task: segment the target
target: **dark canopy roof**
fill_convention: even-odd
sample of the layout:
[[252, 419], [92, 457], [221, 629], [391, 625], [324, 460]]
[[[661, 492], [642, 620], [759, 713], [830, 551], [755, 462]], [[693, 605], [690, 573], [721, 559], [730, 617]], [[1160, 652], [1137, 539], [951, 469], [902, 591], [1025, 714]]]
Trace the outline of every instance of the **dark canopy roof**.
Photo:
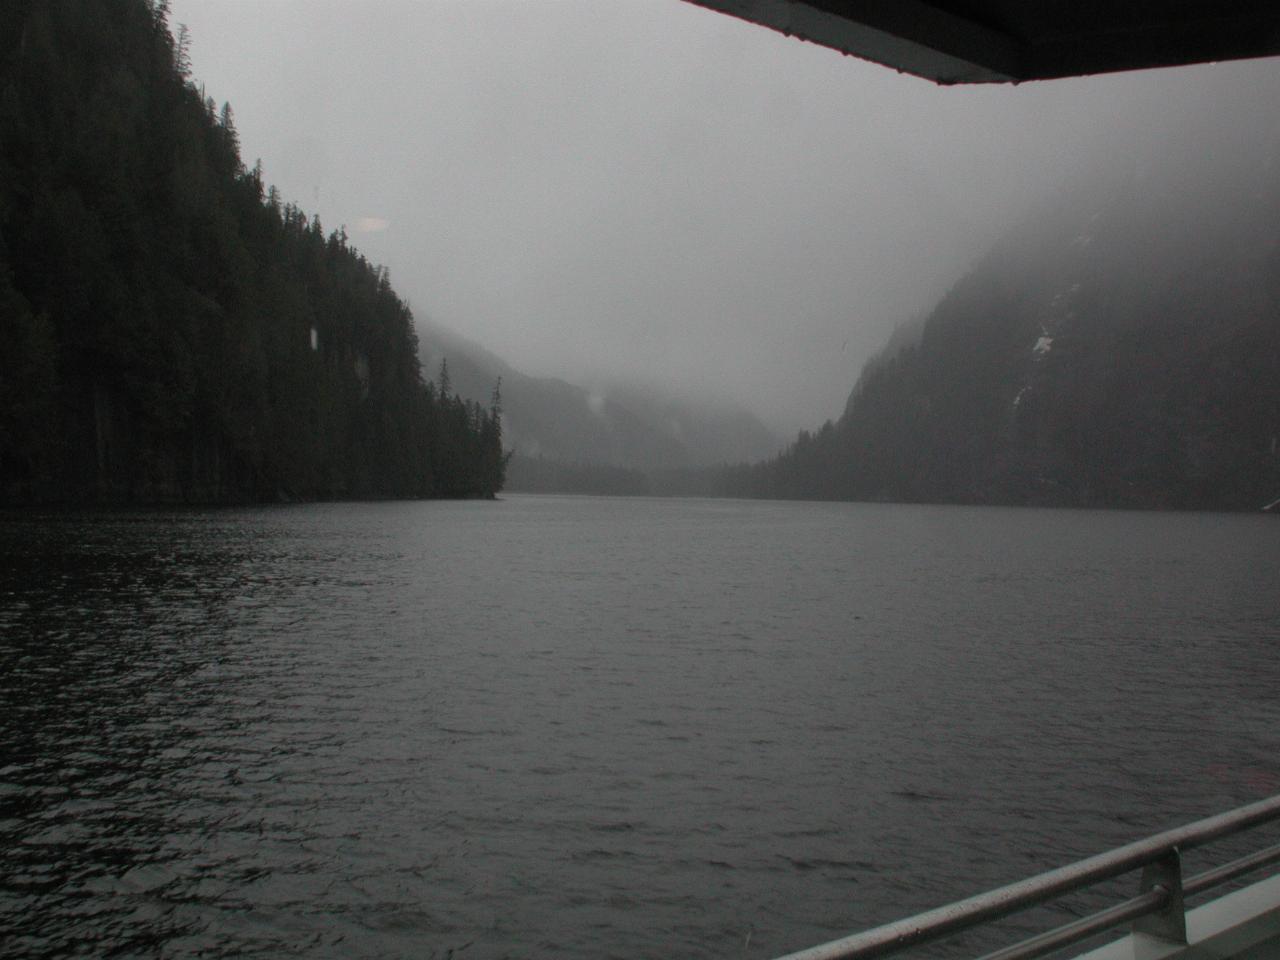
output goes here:
[[1015, 82], [1280, 54], [1280, 3], [1275, 0], [692, 0], [692, 2], [872, 61], [942, 83]]

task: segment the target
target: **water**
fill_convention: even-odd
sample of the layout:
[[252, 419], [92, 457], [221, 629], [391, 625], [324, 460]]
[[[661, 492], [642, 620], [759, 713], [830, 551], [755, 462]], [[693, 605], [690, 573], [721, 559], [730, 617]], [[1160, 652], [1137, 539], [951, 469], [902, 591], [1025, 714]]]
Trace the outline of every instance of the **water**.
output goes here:
[[87, 955], [382, 957], [769, 957], [996, 885], [1280, 790], [1280, 525], [1274, 518], [835, 504], [513, 497], [497, 503], [390, 503], [5, 519], [0, 529], [0, 951], [9, 956]]

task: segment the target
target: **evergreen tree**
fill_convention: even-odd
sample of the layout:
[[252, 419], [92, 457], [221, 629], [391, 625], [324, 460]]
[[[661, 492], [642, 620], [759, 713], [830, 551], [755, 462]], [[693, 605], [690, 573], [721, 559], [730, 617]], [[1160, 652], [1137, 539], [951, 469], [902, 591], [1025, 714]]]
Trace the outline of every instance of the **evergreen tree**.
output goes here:
[[0, 497], [6, 500], [235, 500], [286, 497], [493, 495], [493, 425], [421, 378], [412, 315], [390, 286], [386, 271], [368, 264], [340, 230], [326, 236], [318, 217], [308, 217], [265, 184], [260, 163], [246, 171], [230, 104], [219, 109], [190, 79], [186, 29], [171, 36], [167, 0], [41, 0], [0, 5], [0, 444]]

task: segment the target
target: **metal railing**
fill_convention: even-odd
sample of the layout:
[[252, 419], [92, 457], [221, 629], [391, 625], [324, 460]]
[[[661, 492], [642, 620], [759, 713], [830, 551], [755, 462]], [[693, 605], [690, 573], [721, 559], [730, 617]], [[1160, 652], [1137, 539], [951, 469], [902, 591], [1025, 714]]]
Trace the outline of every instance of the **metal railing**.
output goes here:
[[1031, 878], [892, 923], [791, 954], [778, 960], [867, 960], [935, 941], [1141, 868], [1143, 872], [1138, 897], [987, 955], [981, 960], [1032, 960], [1130, 921], [1133, 931], [1174, 943], [1186, 943], [1184, 898], [1280, 860], [1279, 844], [1205, 872], [1187, 880], [1182, 879], [1181, 852], [1280, 818], [1279, 795], [1146, 838]]

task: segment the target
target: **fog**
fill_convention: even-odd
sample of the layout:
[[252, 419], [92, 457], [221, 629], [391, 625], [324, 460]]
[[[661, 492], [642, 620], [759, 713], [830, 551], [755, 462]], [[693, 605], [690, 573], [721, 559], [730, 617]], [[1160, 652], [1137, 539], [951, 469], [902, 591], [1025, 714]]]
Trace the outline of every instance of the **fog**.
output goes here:
[[862, 363], [885, 342], [894, 323], [921, 314], [1008, 227], [1045, 196], [1082, 172], [1129, 161], [1207, 111], [1265, 109], [1280, 91], [1275, 62], [1212, 65], [1016, 86], [944, 88], [676, 0], [540, 3], [383, 0], [173, 0], [171, 21], [189, 27], [194, 76], [218, 102], [231, 101], [247, 164], [261, 157], [266, 179], [331, 229], [342, 225], [367, 257], [389, 267], [393, 284], [419, 317], [435, 320], [482, 344], [525, 372], [589, 384], [619, 379], [653, 382], [678, 393], [733, 398], [787, 432], [838, 415]]

